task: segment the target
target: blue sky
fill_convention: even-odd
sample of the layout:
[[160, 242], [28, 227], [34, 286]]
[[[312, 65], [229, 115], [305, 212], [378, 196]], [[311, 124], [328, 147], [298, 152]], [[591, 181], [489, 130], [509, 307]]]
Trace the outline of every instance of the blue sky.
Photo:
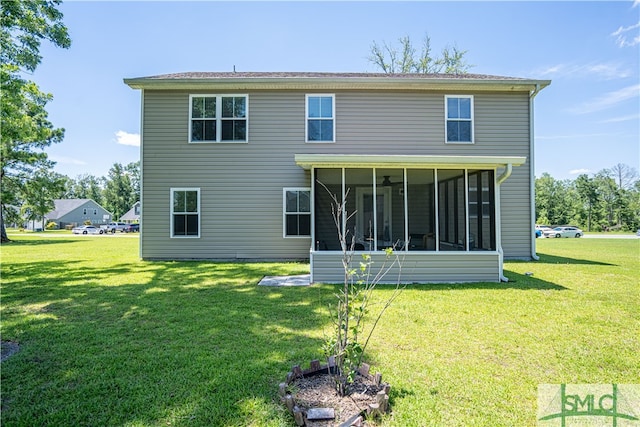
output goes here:
[[640, 0], [593, 2], [295, 2], [64, 2], [60, 7], [73, 42], [69, 50], [42, 44], [43, 62], [31, 77], [42, 90], [53, 94], [55, 99], [48, 105], [49, 117], [55, 126], [67, 129], [64, 141], [47, 149], [50, 158], [57, 162], [56, 171], [74, 178], [83, 173], [104, 177], [115, 162], [126, 164], [139, 160], [140, 93], [126, 86], [122, 79], [183, 71], [249, 71], [378, 72], [367, 59], [372, 41], [392, 43], [407, 34], [418, 47], [427, 32], [435, 52], [452, 43], [467, 51], [467, 61], [475, 65], [469, 72], [553, 80], [535, 99], [536, 177], [546, 172], [559, 179], [573, 179], [580, 173], [594, 173], [622, 162], [640, 170]]

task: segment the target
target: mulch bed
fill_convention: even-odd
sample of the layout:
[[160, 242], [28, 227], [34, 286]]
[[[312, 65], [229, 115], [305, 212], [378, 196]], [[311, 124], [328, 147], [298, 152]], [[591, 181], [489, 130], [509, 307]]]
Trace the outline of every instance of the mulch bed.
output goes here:
[[317, 360], [311, 360], [309, 369], [303, 369], [298, 365], [293, 366], [291, 371], [287, 374], [285, 382], [279, 384], [279, 393], [282, 402], [293, 417], [297, 426], [320, 427], [338, 426], [342, 427], [353, 426], [361, 427], [367, 425], [366, 419], [379, 416], [389, 411], [389, 398], [390, 384], [382, 382], [382, 376], [379, 372], [374, 375], [369, 374], [370, 366], [365, 363], [361, 363], [353, 382], [347, 386], [345, 396], [340, 396], [337, 391], [334, 375], [336, 370], [335, 357], [327, 358], [327, 364], [323, 365]]
[[329, 408], [334, 408], [336, 416], [334, 420], [326, 421], [307, 421], [306, 425], [310, 427], [322, 427], [337, 426], [367, 409], [369, 404], [376, 404], [376, 394], [383, 389], [385, 385], [376, 385], [374, 381], [361, 375], [357, 375], [353, 383], [349, 385], [346, 396], [342, 397], [337, 394], [335, 381], [330, 374], [319, 374], [313, 376], [295, 379], [290, 386], [295, 392], [296, 402], [301, 409], [307, 410], [314, 407]]

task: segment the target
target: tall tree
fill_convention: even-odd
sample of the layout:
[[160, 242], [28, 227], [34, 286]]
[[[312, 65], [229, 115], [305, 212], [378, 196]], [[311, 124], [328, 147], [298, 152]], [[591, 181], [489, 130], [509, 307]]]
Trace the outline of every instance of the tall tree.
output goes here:
[[31, 173], [35, 170], [53, 166], [43, 149], [62, 140], [64, 133], [64, 129], [56, 129], [49, 121], [45, 106], [53, 97], [49, 94], [42, 93], [35, 83], [28, 81], [21, 77], [21, 72], [33, 72], [42, 60], [39, 51], [41, 40], [47, 40], [59, 47], [68, 48], [71, 42], [66, 28], [62, 23], [62, 13], [55, 8], [60, 4], [59, 0], [27, 0], [23, 1], [0, 1], [0, 44], [1, 124], [2, 132], [0, 140], [0, 189], [2, 201], [0, 205], [0, 240], [4, 242], [8, 241], [5, 228], [3, 209], [6, 205], [17, 202], [17, 193]]
[[133, 192], [132, 199], [135, 202], [140, 200], [140, 161], [136, 161], [128, 164], [125, 168], [125, 170], [128, 175], [129, 176]]
[[443, 48], [440, 56], [433, 57], [430, 38], [427, 34], [423, 40], [422, 49], [418, 55], [409, 36], [401, 37], [398, 41], [399, 45], [390, 45], [384, 40], [381, 45], [374, 41], [370, 49], [368, 60], [385, 73], [410, 73], [427, 74], [431, 73], [464, 74], [472, 67], [466, 60], [466, 51], [461, 50], [455, 45]]
[[101, 205], [103, 204], [103, 183], [105, 179], [103, 177], [99, 177], [89, 174], [78, 175], [75, 179], [71, 179], [68, 184], [67, 193], [67, 198], [90, 199]]
[[632, 188], [634, 184], [638, 179], [638, 172], [632, 167], [625, 164], [619, 163], [609, 169], [606, 169], [602, 172], [615, 180], [617, 184], [619, 189], [627, 189]]
[[540, 178], [536, 179], [535, 184], [536, 216], [540, 223], [546, 223], [550, 225], [557, 225], [569, 223], [572, 217], [572, 212], [570, 200], [568, 196], [568, 182], [557, 180], [553, 178], [550, 174], [544, 173]]
[[589, 178], [587, 174], [583, 174], [578, 176], [574, 183], [579, 196], [586, 208], [587, 218], [587, 231], [592, 231], [592, 218], [600, 200], [596, 184], [593, 179]]
[[46, 168], [42, 168], [35, 173], [25, 184], [22, 189], [25, 202], [21, 208], [29, 210], [33, 219], [42, 221], [43, 229], [46, 227], [44, 216], [55, 208], [54, 199], [59, 197], [60, 193], [64, 191], [65, 177]]
[[136, 200], [130, 177], [126, 172], [124, 167], [119, 163], [115, 163], [109, 171], [104, 191], [104, 207], [108, 210], [113, 213], [115, 219], [119, 219], [122, 215], [128, 211]]
[[608, 171], [606, 169], [597, 173], [594, 178], [594, 181], [597, 186], [598, 192], [602, 200], [605, 216], [601, 222], [601, 227], [607, 229], [613, 226], [619, 225], [617, 215], [620, 202], [621, 193], [615, 180], [610, 176]]

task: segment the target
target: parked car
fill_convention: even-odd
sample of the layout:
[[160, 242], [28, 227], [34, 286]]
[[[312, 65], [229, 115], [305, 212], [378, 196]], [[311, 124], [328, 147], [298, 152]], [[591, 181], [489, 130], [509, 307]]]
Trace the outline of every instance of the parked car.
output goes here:
[[545, 237], [552, 237], [559, 238], [563, 237], [568, 238], [572, 237], [579, 238], [583, 236], [583, 231], [576, 227], [556, 227], [549, 232], [548, 231], [544, 231]]
[[139, 232], [140, 228], [139, 229], [140, 225], [139, 223], [136, 223], [132, 224], [128, 224], [126, 228], [125, 226], [124, 232], [128, 233], [133, 232]]
[[[543, 237], [550, 237], [545, 234], [545, 231], [549, 231], [549, 233], [552, 229], [552, 227], [545, 225], [536, 225], [535, 227], [537, 235]], [[537, 233], [540, 232], [540, 234]]]
[[85, 225], [81, 226], [75, 227], [71, 230], [73, 234], [103, 234], [104, 230], [101, 229], [92, 225]]
[[124, 232], [124, 231], [127, 226], [128, 225], [122, 222], [111, 222], [105, 225], [101, 225], [100, 228], [105, 232], [109, 232], [114, 233], [117, 231]]

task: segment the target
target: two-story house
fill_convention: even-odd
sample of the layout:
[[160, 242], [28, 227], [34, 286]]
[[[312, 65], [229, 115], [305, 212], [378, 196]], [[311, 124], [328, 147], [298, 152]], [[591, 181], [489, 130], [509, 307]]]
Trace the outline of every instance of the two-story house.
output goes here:
[[[338, 222], [343, 232], [355, 237], [355, 251], [371, 253], [375, 262], [384, 256], [384, 249], [393, 245], [403, 256], [402, 281], [409, 282], [501, 281], [504, 258], [535, 259], [534, 221], [533, 98], [551, 81], [481, 75], [445, 75], [341, 73], [175, 73], [124, 80], [127, 85], [141, 91], [142, 104], [141, 135], [142, 211], [145, 227], [140, 239], [142, 259], [282, 260], [309, 259], [313, 282], [338, 282], [342, 279], [341, 252], [329, 194], [346, 199], [347, 215]], [[392, 271], [389, 281], [397, 279]]]

